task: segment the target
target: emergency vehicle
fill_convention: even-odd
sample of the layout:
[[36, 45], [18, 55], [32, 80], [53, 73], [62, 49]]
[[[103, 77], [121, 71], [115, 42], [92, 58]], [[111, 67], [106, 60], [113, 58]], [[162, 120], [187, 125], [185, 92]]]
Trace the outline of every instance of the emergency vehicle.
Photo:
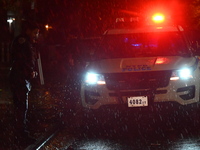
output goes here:
[[186, 105], [199, 102], [200, 82], [200, 68], [199, 57], [197, 54], [197, 46], [194, 47], [186, 35], [183, 27], [165, 22], [167, 17], [161, 14], [155, 14], [147, 24], [136, 23], [137, 18], [128, 18], [128, 26], [126, 23], [126, 18], [119, 18], [116, 20], [121, 26], [105, 31], [99, 49], [95, 55], [95, 60], [90, 62], [87, 66], [81, 85], [81, 103], [84, 108], [93, 109], [98, 109], [105, 106], [118, 105], [124, 105], [133, 109], [136, 107], [148, 107], [155, 103], [160, 103], [164, 102], [175, 103], [179, 105]]

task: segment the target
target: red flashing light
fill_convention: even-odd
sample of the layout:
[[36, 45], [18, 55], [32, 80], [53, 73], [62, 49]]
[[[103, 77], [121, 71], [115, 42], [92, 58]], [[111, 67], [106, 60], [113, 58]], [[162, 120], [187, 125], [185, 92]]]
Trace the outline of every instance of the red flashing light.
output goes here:
[[160, 13], [157, 13], [152, 16], [152, 21], [154, 21], [156, 23], [160, 23], [164, 22], [165, 18], [165, 16], [164, 15]]
[[156, 64], [168, 64], [170, 62], [169, 59], [168, 59], [164, 57], [158, 57], [155, 63]]

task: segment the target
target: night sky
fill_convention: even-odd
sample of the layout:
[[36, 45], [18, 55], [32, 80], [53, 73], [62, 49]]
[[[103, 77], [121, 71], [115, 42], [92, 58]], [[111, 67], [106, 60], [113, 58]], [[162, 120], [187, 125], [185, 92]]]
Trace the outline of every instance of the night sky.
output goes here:
[[132, 0], [87, 0], [50, 0], [46, 1], [37, 1], [37, 10], [36, 17], [38, 21], [44, 24], [48, 24], [52, 26], [56, 31], [61, 30], [67, 34], [78, 36], [94, 36], [102, 34], [106, 29], [112, 26], [115, 21], [116, 17], [122, 17], [126, 15], [133, 15], [136, 13], [139, 15], [145, 15], [152, 11], [157, 10], [165, 10], [169, 9], [170, 13], [175, 16], [176, 20], [184, 20], [187, 16], [183, 14], [186, 12], [186, 5], [185, 1], [181, 1], [181, 3], [177, 1], [171, 1], [161, 0], [163, 1], [157, 0], [158, 1], [136, 0], [134, 1]]
[[[28, 20], [35, 20], [43, 26], [47, 24], [53, 27], [52, 32], [59, 34], [61, 34], [66, 37], [89, 37], [98, 36], [102, 34], [106, 29], [112, 27], [117, 17], [123, 17], [129, 15], [129, 16], [137, 14], [138, 15], [147, 15], [153, 10], [159, 10], [165, 9], [165, 11], [168, 9], [175, 20], [189, 23], [189, 21], [186, 21], [189, 15], [190, 14], [186, 11], [190, 11], [188, 7], [191, 1], [187, 0], [126, 0], [36, 0], [35, 10], [31, 10], [31, 6], [30, 3], [23, 4], [23, 17]], [[4, 25], [4, 29], [7, 23], [5, 20], [5, 16], [0, 18], [5, 21]], [[5, 14], [6, 12], [1, 10], [1, 14]], [[7, 30], [3, 29], [4, 33]]]

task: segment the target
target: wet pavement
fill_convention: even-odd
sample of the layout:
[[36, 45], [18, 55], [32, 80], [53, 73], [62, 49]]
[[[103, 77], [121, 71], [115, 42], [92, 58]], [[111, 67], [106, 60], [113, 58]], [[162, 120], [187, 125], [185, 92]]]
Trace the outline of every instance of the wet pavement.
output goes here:
[[[40, 85], [38, 79], [34, 81], [33, 85], [32, 90], [29, 95], [29, 109], [28, 116], [30, 132], [31, 136], [36, 139], [40, 139], [39, 138], [46, 135], [49, 130], [58, 125], [64, 123], [63, 116], [67, 120], [69, 116], [73, 113], [72, 105], [70, 100], [66, 94], [66, 90], [69, 90], [69, 87], [65, 86], [66, 82], [61, 78], [57, 77], [55, 78], [50, 78], [46, 81], [45, 85]], [[0, 140], [0, 150], [12, 150], [14, 137], [15, 128], [13, 125], [13, 105], [12, 98], [9, 87], [8, 80], [9, 64], [0, 64], [0, 111]], [[29, 146], [28, 143], [22, 146], [18, 145], [19, 149], [24, 149]], [[58, 78], [60, 80], [54, 80]], [[68, 113], [68, 115], [64, 114]]]
[[[200, 105], [195, 105], [198, 107], [179, 107], [173, 110], [172, 114], [167, 107], [158, 107], [158, 112], [154, 113], [141, 112], [133, 113], [131, 111], [128, 113], [122, 113], [111, 108], [108, 112], [105, 111], [101, 113], [92, 113], [88, 114], [83, 111], [77, 103], [78, 95], [78, 86], [76, 81], [66, 79], [68, 78], [66, 74], [56, 74], [50, 73], [49, 78], [45, 78], [45, 85], [40, 85], [39, 80], [35, 80], [32, 90], [29, 95], [29, 111], [28, 116], [29, 122], [29, 126], [31, 130], [31, 136], [37, 139], [46, 138], [56, 131], [54, 137], [43, 146], [42, 150], [52, 150], [56, 149], [65, 150], [109, 150], [113, 149], [118, 150], [133, 150], [158, 150], [196, 150], [200, 149]], [[13, 105], [7, 77], [10, 68], [6, 66], [1, 66], [0, 83], [0, 134], [0, 150], [13, 150], [13, 144], [15, 127], [13, 125]], [[19, 149], [33, 150], [37, 148], [29, 147], [29, 144], [19, 145]]]
[[[118, 112], [111, 114], [104, 112], [102, 116], [104, 122], [95, 114], [88, 116], [84, 117], [82, 126], [77, 126], [70, 129], [68, 127], [63, 129], [44, 149], [46, 150], [50, 149], [73, 150], [200, 150], [200, 129], [199, 114], [199, 110], [193, 111], [186, 111], [183, 114], [182, 111], [166, 112], [167, 116], [162, 114], [147, 113], [123, 113]], [[138, 118], [138, 114], [141, 116]]]

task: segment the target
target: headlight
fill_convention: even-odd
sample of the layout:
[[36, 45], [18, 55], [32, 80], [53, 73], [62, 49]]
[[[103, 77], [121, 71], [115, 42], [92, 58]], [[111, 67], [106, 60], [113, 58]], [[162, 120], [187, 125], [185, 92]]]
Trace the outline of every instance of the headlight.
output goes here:
[[185, 69], [177, 70], [172, 72], [172, 76], [171, 76], [170, 80], [175, 80], [184, 79], [188, 79], [193, 78], [193, 73], [192, 69], [188, 68], [183, 68]]
[[100, 85], [105, 84], [105, 80], [103, 75], [94, 73], [86, 73], [85, 82], [88, 84], [99, 84]]

